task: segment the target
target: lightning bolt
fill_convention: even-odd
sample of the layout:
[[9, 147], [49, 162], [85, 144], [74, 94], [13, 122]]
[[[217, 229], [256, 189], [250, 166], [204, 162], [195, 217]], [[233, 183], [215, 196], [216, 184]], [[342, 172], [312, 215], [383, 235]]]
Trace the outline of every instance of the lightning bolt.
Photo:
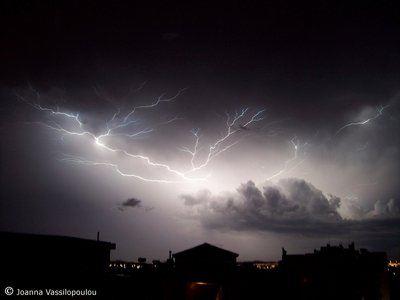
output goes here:
[[[182, 183], [184, 180], [175, 180], [157, 179], [153, 179], [142, 176], [137, 174], [125, 172], [116, 164], [111, 162], [105, 161], [103, 162], [93, 161], [83, 158], [76, 156], [68, 155], [64, 155], [64, 157], [60, 160], [80, 165], [95, 166], [104, 166], [109, 167], [113, 169], [120, 175], [124, 177], [129, 177], [148, 182], [157, 183]], [[202, 178], [187, 178], [182, 174], [178, 172], [176, 174], [183, 178], [186, 181], [195, 181], [206, 180], [208, 177]], [[155, 164], [150, 162], [146, 157], [141, 157], [144, 159], [151, 165], [156, 166], [162, 166], [159, 164]], [[165, 165], [165, 166], [169, 171], [176, 172], [172, 169]]]
[[165, 102], [171, 102], [175, 100], [178, 97], [186, 90], [189, 88], [185, 88], [180, 90], [179, 90], [177, 94], [174, 96], [170, 98], [163, 99], [163, 97], [166, 95], [164, 94], [158, 97], [158, 99], [154, 102], [148, 105], [143, 105], [134, 107], [125, 117], [123, 120], [125, 122], [134, 114], [136, 110], [140, 109], [144, 109], [153, 108], [159, 105], [160, 103]]
[[177, 182], [199, 180], [205, 180], [205, 178], [192, 178], [185, 175], [184, 173], [174, 169], [166, 164], [155, 162], [148, 156], [131, 153], [124, 149], [114, 147], [103, 141], [107, 138], [116, 136], [135, 137], [152, 132], [156, 127], [174, 122], [180, 119], [176, 117], [165, 122], [161, 122], [150, 128], [143, 129], [136, 132], [127, 134], [123, 133], [114, 133], [117, 129], [125, 128], [135, 123], [135, 120], [129, 120], [137, 109], [148, 109], [153, 108], [164, 102], [170, 102], [177, 98], [185, 89], [182, 89], [173, 97], [166, 99], [161, 96], [153, 103], [149, 105], [143, 105], [134, 107], [129, 114], [120, 120], [118, 118], [120, 111], [115, 112], [110, 120], [106, 122], [106, 129], [100, 134], [96, 134], [83, 128], [83, 124], [79, 117], [79, 113], [75, 113], [60, 111], [59, 108], [54, 109], [40, 105], [40, 94], [35, 90], [38, 99], [38, 103], [32, 103], [26, 100], [23, 96], [16, 94], [18, 98], [29, 104], [36, 109], [49, 114], [51, 116], [59, 116], [63, 118], [72, 120], [72, 127], [75, 129], [70, 129], [53, 120], [49, 123], [41, 122], [32, 122], [46, 127], [47, 128], [60, 133], [64, 136], [87, 136], [93, 141], [95, 145], [104, 149], [112, 153], [118, 153], [123, 155], [128, 158], [143, 161], [149, 166], [163, 169], [172, 174], [179, 177], [181, 180], [171, 180], [147, 178], [136, 174], [129, 173], [122, 171], [118, 165], [110, 162], [97, 162], [70, 155], [63, 158], [62, 160], [79, 164], [97, 166], [108, 166], [116, 170], [121, 176], [130, 177], [150, 182], [173, 183]]
[[307, 159], [304, 158], [299, 160], [298, 153], [299, 149], [309, 144], [307, 142], [302, 145], [301, 145], [297, 143], [296, 142], [297, 137], [293, 137], [290, 141], [290, 142], [293, 147], [293, 156], [289, 159], [285, 161], [284, 166], [283, 168], [276, 173], [266, 179], [269, 181], [281, 175], [292, 172], [295, 169]]
[[[173, 101], [187, 89], [180, 90], [173, 97], [165, 98], [164, 95], [159, 96], [157, 100], [150, 104], [135, 106], [125, 116], [121, 116], [121, 110], [117, 109], [109, 120], [105, 122], [103, 129], [100, 133], [96, 133], [85, 128], [85, 124], [80, 120], [80, 114], [44, 106], [40, 102], [40, 93], [30, 87], [37, 94], [37, 102], [33, 103], [28, 101], [22, 96], [16, 93], [17, 97], [30, 105], [37, 110], [47, 114], [50, 118], [50, 121], [31, 122], [45, 127], [53, 131], [59, 132], [64, 140], [64, 136], [87, 137], [97, 146], [105, 150], [109, 153], [116, 153], [132, 161], [142, 162], [150, 168], [159, 169], [178, 179], [154, 178], [150, 178], [134, 172], [129, 172], [125, 170], [117, 163], [110, 161], [96, 161], [77, 156], [65, 154], [61, 160], [66, 162], [88, 166], [103, 166], [111, 168], [123, 177], [129, 177], [144, 181], [156, 183], [169, 183], [188, 182], [205, 180], [210, 176], [197, 177], [193, 173], [205, 168], [215, 157], [228, 150], [239, 142], [240, 138], [234, 136], [239, 130], [239, 122], [243, 123], [242, 127], [246, 127], [256, 122], [263, 120], [262, 114], [264, 110], [258, 111], [250, 115], [248, 107], [236, 113], [232, 118], [227, 112], [226, 131], [224, 135], [218, 139], [207, 148], [205, 158], [200, 161], [200, 130], [191, 130], [196, 140], [190, 151], [189, 147], [183, 147], [181, 150], [190, 154], [190, 169], [183, 171], [177, 170], [166, 163], [162, 163], [155, 161], [148, 156], [140, 154], [131, 153], [127, 149], [113, 146], [111, 142], [113, 137], [121, 136], [127, 138], [137, 138], [145, 136], [154, 131], [158, 127], [167, 125], [182, 118], [175, 117], [165, 121], [157, 123], [150, 127], [137, 129], [138, 123], [133, 117], [138, 110], [153, 109], [164, 103]], [[127, 129], [131, 132], [126, 133]], [[62, 119], [63, 123], [59, 123]], [[133, 126], [135, 130], [131, 130]]]
[[246, 119], [247, 113], [250, 108], [246, 108], [241, 110], [241, 112], [236, 112], [233, 118], [229, 113], [226, 113], [226, 133], [220, 138], [215, 142], [209, 146], [204, 160], [196, 165], [195, 161], [196, 161], [200, 153], [199, 144], [200, 140], [199, 129], [195, 130], [192, 130], [192, 135], [193, 134], [195, 138], [195, 142], [194, 146], [192, 150], [186, 147], [182, 148], [181, 150], [189, 154], [191, 158], [190, 162], [192, 168], [188, 173], [195, 172], [204, 168], [217, 156], [226, 151], [241, 141], [239, 140], [232, 140], [233, 136], [240, 131], [238, 126], [239, 121], [243, 120], [244, 121], [243, 125], [239, 125], [245, 128], [253, 123], [258, 122], [264, 119], [261, 115], [266, 110], [261, 110], [256, 112]]
[[385, 105], [387, 106], [381, 106], [377, 108], [377, 112], [375, 116], [372, 117], [362, 121], [356, 122], [352, 122], [345, 125], [340, 128], [336, 131], [336, 135], [337, 135], [343, 130], [349, 127], [355, 126], [359, 126], [368, 124], [369, 122], [374, 120], [378, 118], [383, 115], [383, 111], [390, 105]]

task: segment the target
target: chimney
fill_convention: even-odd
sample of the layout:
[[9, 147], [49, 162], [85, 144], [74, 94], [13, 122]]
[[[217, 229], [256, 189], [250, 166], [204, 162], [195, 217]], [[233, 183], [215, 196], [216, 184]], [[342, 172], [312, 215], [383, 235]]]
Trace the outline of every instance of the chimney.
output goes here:
[[98, 230], [97, 235], [97, 241], [99, 241], [99, 238], [100, 234]]

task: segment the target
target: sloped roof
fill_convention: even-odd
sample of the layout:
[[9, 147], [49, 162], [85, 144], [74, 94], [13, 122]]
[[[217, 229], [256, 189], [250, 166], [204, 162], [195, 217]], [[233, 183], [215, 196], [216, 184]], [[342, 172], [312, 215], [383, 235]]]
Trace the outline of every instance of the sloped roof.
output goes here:
[[228, 257], [235, 258], [239, 256], [239, 254], [223, 249], [207, 243], [203, 243], [203, 244], [197, 246], [177, 253], [173, 254], [173, 257], [177, 258], [181, 258], [200, 257]]

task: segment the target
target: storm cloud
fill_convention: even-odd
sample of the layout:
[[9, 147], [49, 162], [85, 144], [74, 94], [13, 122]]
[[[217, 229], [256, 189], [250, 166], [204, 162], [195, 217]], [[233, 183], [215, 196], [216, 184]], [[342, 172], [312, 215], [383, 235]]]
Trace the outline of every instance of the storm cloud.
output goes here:
[[386, 202], [377, 201], [374, 211], [368, 212], [363, 220], [351, 220], [343, 218], [339, 212], [341, 201], [339, 197], [332, 195], [326, 195], [307, 181], [295, 178], [281, 179], [276, 184], [268, 183], [258, 188], [252, 180], [239, 186], [235, 192], [216, 196], [207, 191], [203, 191], [195, 195], [180, 195], [186, 205], [196, 210], [196, 215], [203, 226], [208, 229], [262, 231], [266, 231], [287, 234], [298, 234], [313, 237], [321, 237], [326, 235], [343, 236], [350, 234], [357, 234], [361, 236], [372, 231], [390, 235], [393, 234], [393, 223], [399, 223], [398, 203], [393, 198]]

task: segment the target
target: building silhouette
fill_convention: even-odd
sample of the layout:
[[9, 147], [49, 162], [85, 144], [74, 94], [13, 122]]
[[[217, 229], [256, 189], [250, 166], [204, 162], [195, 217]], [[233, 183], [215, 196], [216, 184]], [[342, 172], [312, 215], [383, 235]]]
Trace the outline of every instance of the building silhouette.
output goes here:
[[189, 272], [198, 277], [203, 276], [205, 280], [208, 277], [214, 278], [218, 273], [223, 273], [230, 270], [236, 266], [236, 260], [239, 255], [238, 254], [212, 245], [207, 243], [202, 244], [197, 246], [171, 255], [173, 256], [176, 268], [185, 272]]
[[91, 240], [72, 237], [47, 235], [0, 232], [0, 257], [1, 261], [0, 278], [8, 281], [12, 280], [27, 281], [40, 278], [53, 281], [61, 281], [65, 279], [77, 280], [87, 278], [99, 277], [105, 275], [108, 269], [110, 261], [110, 251], [116, 248], [116, 244], [97, 240]]
[[328, 245], [309, 254], [299, 255], [288, 255], [285, 249], [282, 249], [282, 259], [279, 264], [279, 268], [283, 275], [282, 280], [289, 288], [284, 292], [287, 299], [294, 297], [297, 299], [346, 299], [350, 300], [362, 299], [367, 300], [390, 299], [390, 292], [387, 275], [387, 261], [385, 252], [370, 252], [365, 249], [356, 250], [353, 242], [346, 248], [341, 245], [337, 246]]
[[183, 299], [188, 300], [195, 300], [200, 299], [209, 300], [224, 299], [223, 294], [227, 292], [227, 288], [233, 280], [232, 275], [236, 268], [238, 254], [215, 246], [207, 243], [204, 243], [195, 247], [176, 253], [172, 255], [178, 280], [180, 283], [180, 290], [184, 292]]
[[309, 254], [289, 254], [282, 248], [282, 259], [279, 263], [267, 262], [237, 262], [238, 254], [206, 243], [175, 253], [170, 252], [167, 261], [154, 260], [152, 264], [141, 258], [136, 262], [115, 261], [110, 263], [110, 251], [115, 248], [115, 244], [98, 240], [90, 240], [70, 237], [13, 233], [4, 233], [0, 234], [0, 281], [4, 286], [25, 287], [93, 288], [98, 291], [97, 299], [226, 300], [255, 299], [270, 299], [329, 300], [333, 299], [354, 300], [386, 300], [399, 298], [398, 285], [397, 264], [388, 269], [386, 254], [382, 252], [370, 252], [365, 249], [355, 249], [354, 242], [347, 247], [327, 245]]

